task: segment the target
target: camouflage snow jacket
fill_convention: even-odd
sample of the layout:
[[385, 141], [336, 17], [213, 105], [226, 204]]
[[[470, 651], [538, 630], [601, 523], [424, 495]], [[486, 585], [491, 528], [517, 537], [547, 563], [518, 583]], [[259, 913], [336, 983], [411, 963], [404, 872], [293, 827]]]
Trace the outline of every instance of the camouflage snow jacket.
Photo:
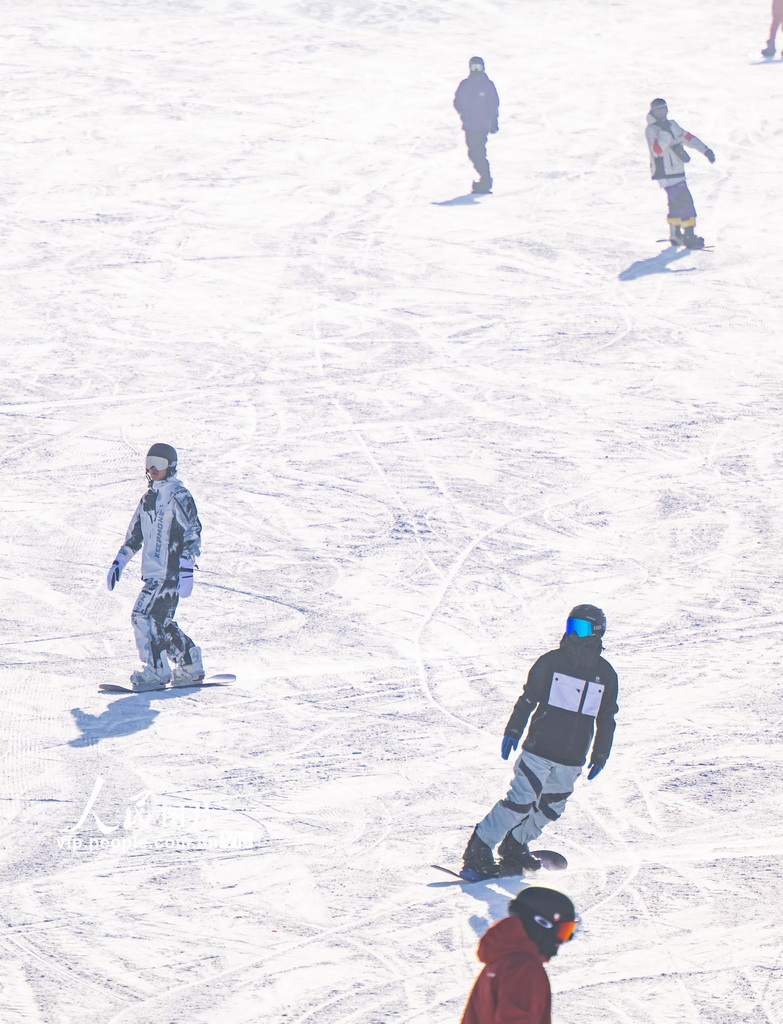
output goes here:
[[195, 560], [200, 553], [201, 525], [193, 497], [175, 474], [164, 481], [153, 482], [139, 503], [132, 517], [121, 552], [129, 558], [142, 549], [141, 579], [178, 577], [180, 558]]

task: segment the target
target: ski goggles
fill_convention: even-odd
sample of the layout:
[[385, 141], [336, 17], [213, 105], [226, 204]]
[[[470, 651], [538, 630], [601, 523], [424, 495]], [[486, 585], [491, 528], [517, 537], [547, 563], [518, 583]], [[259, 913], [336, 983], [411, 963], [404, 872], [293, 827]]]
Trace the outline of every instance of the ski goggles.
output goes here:
[[484, 71], [485, 67], [484, 63], [474, 62], [469, 65], [469, 71]]
[[566, 634], [575, 634], [580, 637], [584, 637], [593, 635], [593, 627], [592, 623], [584, 619], [576, 618], [568, 618], [566, 626]]
[[578, 920], [570, 920], [558, 922], [553, 922], [543, 916], [537, 915], [533, 918], [535, 923], [544, 928], [553, 930], [555, 936], [561, 942], [568, 942], [573, 938], [578, 924]]
[[146, 470], [154, 469], [158, 471], [163, 471], [169, 469], [169, 462], [165, 457], [157, 456], [147, 456], [146, 461]]

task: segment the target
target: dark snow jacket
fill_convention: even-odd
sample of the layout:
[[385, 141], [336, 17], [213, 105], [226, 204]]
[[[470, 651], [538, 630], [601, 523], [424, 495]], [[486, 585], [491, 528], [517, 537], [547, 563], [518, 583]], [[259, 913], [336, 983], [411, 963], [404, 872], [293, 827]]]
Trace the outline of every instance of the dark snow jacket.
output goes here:
[[599, 636], [581, 637], [565, 634], [558, 649], [541, 656], [530, 669], [527, 682], [506, 727], [505, 734], [517, 739], [521, 737], [532, 712], [532, 718], [522, 749], [564, 765], [579, 766], [585, 764], [589, 747], [595, 733], [590, 762], [603, 765], [609, 757], [615, 728], [615, 716], [617, 712], [618, 678], [612, 666], [601, 655], [602, 645]]
[[474, 71], [458, 85], [454, 99], [454, 106], [461, 117], [463, 128], [466, 132], [479, 131], [488, 133], [498, 130], [499, 99], [495, 86], [485, 73]]
[[503, 919], [489, 928], [479, 942], [478, 959], [486, 965], [476, 981], [468, 1001], [461, 1024], [551, 1024], [551, 993], [549, 980], [544, 967], [545, 958], [527, 933], [521, 920], [512, 916]]

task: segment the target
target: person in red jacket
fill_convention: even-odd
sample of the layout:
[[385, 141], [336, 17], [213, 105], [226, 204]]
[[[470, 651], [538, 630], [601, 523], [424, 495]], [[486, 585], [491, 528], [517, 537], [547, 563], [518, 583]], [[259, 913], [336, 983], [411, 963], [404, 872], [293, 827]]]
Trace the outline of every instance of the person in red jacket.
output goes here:
[[551, 1024], [551, 990], [544, 963], [556, 955], [561, 944], [572, 939], [578, 921], [573, 902], [561, 892], [544, 887], [532, 886], [524, 889], [508, 904], [509, 916], [491, 926], [479, 942], [478, 957], [485, 966], [475, 983], [466, 1006], [461, 1024]]

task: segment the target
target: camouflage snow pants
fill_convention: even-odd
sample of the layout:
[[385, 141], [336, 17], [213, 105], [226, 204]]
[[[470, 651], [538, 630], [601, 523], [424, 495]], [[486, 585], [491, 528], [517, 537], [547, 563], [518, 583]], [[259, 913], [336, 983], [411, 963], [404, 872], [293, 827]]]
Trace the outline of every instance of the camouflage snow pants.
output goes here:
[[179, 599], [179, 579], [175, 578], [145, 580], [131, 616], [136, 643], [142, 663], [160, 672], [164, 652], [175, 664], [190, 663], [189, 653], [195, 644], [180, 628], [173, 618]]

